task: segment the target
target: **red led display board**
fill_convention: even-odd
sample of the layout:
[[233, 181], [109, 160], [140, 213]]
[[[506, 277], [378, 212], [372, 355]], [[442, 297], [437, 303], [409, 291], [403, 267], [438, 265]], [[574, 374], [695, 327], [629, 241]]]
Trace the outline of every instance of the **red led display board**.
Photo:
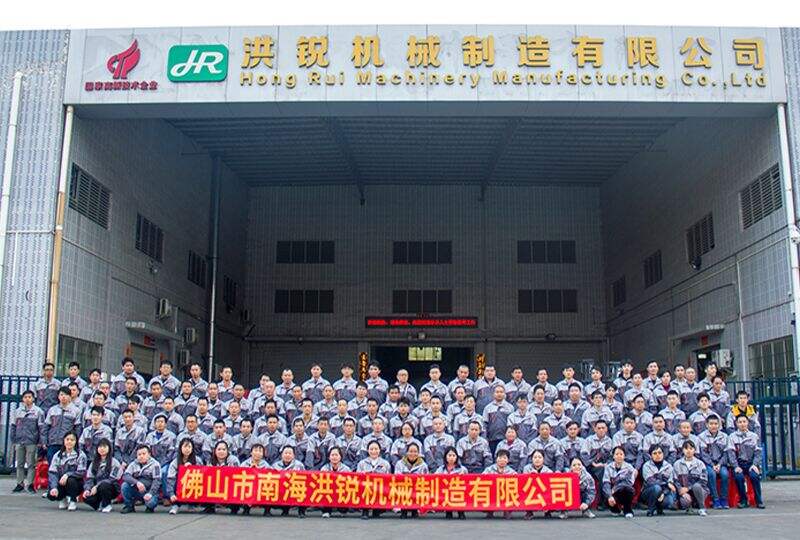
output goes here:
[[477, 328], [478, 322], [477, 317], [417, 317], [375, 316], [366, 318], [365, 324], [367, 328]]

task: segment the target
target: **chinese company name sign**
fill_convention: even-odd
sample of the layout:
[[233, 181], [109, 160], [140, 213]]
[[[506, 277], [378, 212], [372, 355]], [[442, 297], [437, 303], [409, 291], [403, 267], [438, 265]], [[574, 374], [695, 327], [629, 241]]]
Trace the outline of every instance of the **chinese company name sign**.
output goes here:
[[66, 103], [125, 103], [343, 101], [544, 101], [785, 102], [783, 63], [779, 29], [760, 28], [524, 26], [477, 26], [254, 27], [73, 31], [70, 43]]

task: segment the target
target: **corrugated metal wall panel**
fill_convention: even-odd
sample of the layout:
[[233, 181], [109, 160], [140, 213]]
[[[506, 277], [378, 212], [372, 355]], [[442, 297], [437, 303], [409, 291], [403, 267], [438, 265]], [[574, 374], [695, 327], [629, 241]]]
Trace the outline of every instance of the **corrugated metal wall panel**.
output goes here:
[[496, 365], [498, 376], [503, 380], [507, 380], [513, 367], [518, 365], [522, 367], [526, 380], [531, 383], [535, 382], [537, 370], [544, 368], [548, 370], [549, 380], [553, 385], [562, 378], [561, 372], [565, 365], [573, 365], [577, 368], [579, 361], [583, 359], [593, 359], [599, 362], [602, 358], [603, 342], [557, 342], [553, 343], [545, 342], [507, 342], [496, 344]]
[[254, 343], [250, 345], [250, 382], [252, 387], [256, 385], [262, 373], [266, 373], [279, 384], [282, 370], [288, 368], [293, 369], [295, 382], [301, 383], [310, 377], [309, 370], [312, 363], [319, 363], [323, 370], [323, 377], [332, 382], [340, 377], [340, 367], [342, 363], [347, 362], [357, 366], [358, 347], [356, 342], [307, 342], [303, 343]]
[[[22, 90], [9, 211], [9, 234], [5, 261], [9, 270], [4, 273], [0, 303], [0, 373], [38, 374], [45, 355], [49, 277], [53, 237], [49, 232], [16, 234], [12, 231], [51, 231], [53, 227], [63, 122], [62, 104], [68, 37], [67, 30], [42, 31], [0, 32], [0, 148], [5, 148], [13, 73], [18, 70], [24, 74]], [[0, 171], [5, 157], [0, 151]]]

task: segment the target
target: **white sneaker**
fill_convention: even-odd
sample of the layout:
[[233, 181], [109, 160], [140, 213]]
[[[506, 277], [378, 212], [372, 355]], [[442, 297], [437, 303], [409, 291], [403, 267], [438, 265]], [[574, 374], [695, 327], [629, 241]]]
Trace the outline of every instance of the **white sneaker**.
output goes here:
[[77, 505], [76, 501], [72, 500], [70, 500], [68, 504], [67, 510], [70, 511], [76, 511], [77, 509]]
[[698, 515], [701, 516], [707, 516], [707, 512], [706, 509], [702, 508], [700, 510], [699, 508]]
[[63, 500], [59, 501], [58, 508], [62, 510], [67, 508], [67, 502], [65, 499], [61, 499]]
[[109, 513], [113, 511], [113, 506], [110, 504], [101, 509], [101, 512], [104, 513]]
[[323, 518], [330, 518], [330, 513], [326, 512], [325, 512], [320, 516]]
[[590, 519], [593, 519], [597, 516], [589, 509], [587, 509], [584, 513], [585, 516]]
[[631, 513], [627, 513], [624, 515], [625, 519], [631, 519], [635, 516]]
[[169, 514], [174, 515], [178, 514], [179, 510], [178, 506], [173, 504], [170, 508], [169, 513]]

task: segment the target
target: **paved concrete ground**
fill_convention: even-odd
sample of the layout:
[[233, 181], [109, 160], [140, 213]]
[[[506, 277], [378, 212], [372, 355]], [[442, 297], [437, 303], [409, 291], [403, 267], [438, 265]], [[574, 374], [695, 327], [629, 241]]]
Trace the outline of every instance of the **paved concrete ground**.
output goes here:
[[596, 519], [541, 519], [526, 521], [519, 518], [509, 521], [501, 519], [485, 520], [478, 514], [470, 514], [466, 521], [446, 520], [439, 514], [412, 521], [390, 514], [377, 520], [363, 521], [354, 516], [321, 519], [316, 511], [305, 519], [273, 517], [252, 516], [206, 515], [195, 513], [168, 515], [165, 508], [159, 508], [155, 514], [138, 513], [123, 516], [117, 510], [110, 514], [93, 513], [83, 504], [76, 513], [57, 509], [56, 505], [36, 495], [9, 493], [14, 484], [7, 476], [0, 479], [0, 538], [98, 538], [221, 539], [263, 537], [309, 540], [343, 538], [374, 540], [395, 538], [435, 540], [460, 536], [474, 540], [499, 540], [534, 535], [549, 539], [593, 540], [631, 538], [690, 538], [694, 540], [752, 538], [765, 539], [800, 539], [800, 480], [780, 480], [764, 483], [766, 509], [710, 511], [707, 518], [676, 513], [662, 517], [647, 518], [642, 511], [631, 521], [602, 514]]

